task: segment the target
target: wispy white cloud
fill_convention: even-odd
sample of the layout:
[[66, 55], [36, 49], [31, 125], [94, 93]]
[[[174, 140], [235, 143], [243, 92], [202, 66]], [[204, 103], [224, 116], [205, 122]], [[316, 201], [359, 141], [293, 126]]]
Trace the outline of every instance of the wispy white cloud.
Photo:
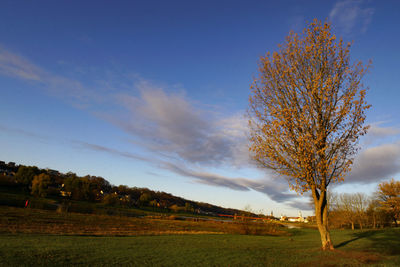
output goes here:
[[110, 155], [148, 162], [159, 163], [154, 159], [146, 158], [146, 157], [129, 152], [125, 151], [121, 151], [117, 149], [87, 142], [83, 141], [75, 140], [67, 140], [49, 135], [45, 135], [34, 132], [21, 129], [17, 128], [13, 128], [2, 125], [0, 125], [0, 132], [2, 132], [15, 135], [15, 134], [34, 139], [46, 142], [66, 143], [70, 144], [77, 149], [82, 150], [82, 149], [89, 150], [97, 152], [110, 154]]
[[378, 121], [380, 122], [375, 122], [370, 124], [370, 128], [369, 129], [366, 136], [363, 139], [363, 147], [366, 148], [378, 145], [396, 142], [396, 140], [399, 140], [400, 130], [400, 128], [393, 126], [386, 126], [391, 122], [385, 121]]
[[130, 134], [149, 150], [172, 156], [191, 164], [199, 164], [216, 165], [227, 164], [234, 165], [249, 159], [243, 156], [243, 150], [247, 152], [245, 131], [247, 123], [244, 118], [238, 115], [223, 117], [212, 111], [199, 108], [182, 93], [168, 93], [162, 88], [143, 82], [136, 85], [140, 92], [140, 96], [134, 96], [126, 94], [116, 96], [117, 100], [129, 112], [121, 117], [119, 113], [114, 116], [107, 116], [110, 121]]
[[301, 32], [305, 25], [306, 21], [305, 16], [303, 15], [294, 15], [290, 17], [288, 21], [289, 29], [294, 31], [295, 32]]
[[40, 82], [42, 80], [42, 76], [44, 72], [41, 68], [33, 64], [23, 57], [11, 52], [0, 46], [0, 73], [3, 75], [9, 76], [25, 80], [34, 81]]
[[345, 0], [343, 1], [338, 1], [334, 6], [330, 12], [329, 17], [333, 24], [341, 30], [346, 34], [349, 34], [355, 31], [365, 33], [372, 19], [374, 12], [374, 8], [366, 6], [366, 2], [362, 0]]
[[0, 132], [2, 132], [10, 134], [16, 134], [31, 138], [40, 139], [40, 141], [46, 141], [50, 138], [47, 136], [46, 136], [29, 131], [23, 130], [24, 129], [13, 128], [2, 125], [0, 125]]
[[86, 86], [80, 81], [52, 73], [31, 62], [30, 60], [1, 46], [0, 47], [0, 74], [2, 75], [11, 77], [30, 82], [36, 83], [50, 94], [60, 97], [79, 107], [82, 107], [94, 102], [99, 102], [107, 97], [97, 93], [92, 89]]
[[138, 160], [146, 162], [150, 162], [154, 161], [154, 159], [150, 159], [130, 152], [125, 151], [121, 151], [117, 149], [112, 148], [103, 146], [102, 145], [94, 144], [86, 142], [78, 141], [72, 141], [73, 143], [78, 144], [81, 148], [90, 150], [109, 154], [113, 156], [118, 156], [130, 159]]
[[399, 135], [400, 133], [400, 128], [389, 126], [390, 127], [381, 126], [386, 122], [379, 122], [371, 124], [370, 128], [368, 131], [368, 136], [370, 136], [376, 138], [383, 138], [385, 137]]

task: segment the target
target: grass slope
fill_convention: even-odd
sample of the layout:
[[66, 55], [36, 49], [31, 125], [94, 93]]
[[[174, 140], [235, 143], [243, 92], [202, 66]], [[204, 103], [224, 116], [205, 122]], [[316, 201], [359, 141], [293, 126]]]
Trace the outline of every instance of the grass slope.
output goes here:
[[274, 235], [287, 234], [284, 228], [274, 223], [253, 223], [222, 221], [208, 221], [201, 218], [188, 218], [184, 220], [179, 220], [174, 216], [148, 216], [140, 218], [121, 216], [99, 215], [95, 214], [61, 213], [37, 209], [0, 206], [0, 234], [15, 233], [43, 234], [70, 235], [115, 236], [159, 235], [160, 234], [188, 234], [221, 233], [242, 234], [251, 233], [261, 235]]

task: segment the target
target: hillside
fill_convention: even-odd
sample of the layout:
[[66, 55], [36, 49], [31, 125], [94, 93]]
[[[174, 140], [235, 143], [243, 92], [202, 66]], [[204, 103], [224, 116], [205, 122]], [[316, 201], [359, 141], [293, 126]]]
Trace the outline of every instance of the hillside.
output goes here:
[[[75, 206], [86, 207], [89, 211], [100, 207], [111, 207], [127, 209], [138, 209], [150, 211], [193, 214], [209, 216], [226, 215], [242, 215], [254, 217], [266, 217], [241, 210], [225, 208], [206, 203], [189, 200], [165, 192], [157, 191], [146, 188], [131, 187], [124, 185], [113, 185], [103, 177], [94, 176], [88, 175], [81, 177], [72, 172], [62, 173], [56, 170], [48, 169], [42, 169], [36, 166], [32, 166], [18, 165], [12, 162], [6, 163], [0, 160], [0, 191], [3, 192], [0, 198], [0, 204], [15, 206], [32, 205], [35, 203], [48, 203], [44, 199], [50, 199], [54, 200], [51, 208], [51, 204], [41, 204], [38, 206], [46, 206], [50, 209], [56, 209], [74, 210]], [[27, 205], [26, 200], [30, 201]], [[6, 196], [4, 194], [13, 194]]]

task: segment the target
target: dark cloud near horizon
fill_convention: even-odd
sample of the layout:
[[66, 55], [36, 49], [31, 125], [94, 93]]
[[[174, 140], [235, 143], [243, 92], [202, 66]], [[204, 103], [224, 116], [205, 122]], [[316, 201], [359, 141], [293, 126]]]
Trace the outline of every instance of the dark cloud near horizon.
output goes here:
[[232, 178], [219, 175], [211, 173], [200, 171], [195, 171], [180, 167], [168, 162], [164, 162], [162, 167], [177, 174], [188, 177], [194, 178], [194, 182], [208, 185], [228, 188], [233, 190], [244, 191], [248, 191], [253, 190], [262, 193], [266, 195], [274, 201], [279, 203], [283, 203], [287, 202], [294, 203], [296, 199], [300, 199], [298, 195], [292, 192], [288, 192], [288, 188], [287, 181], [283, 179], [274, 181], [266, 179], [260, 180], [254, 180], [246, 178]]
[[365, 184], [377, 182], [390, 178], [399, 173], [400, 173], [400, 146], [399, 142], [394, 144], [386, 144], [374, 147], [368, 148], [362, 151], [356, 158], [351, 171], [346, 179], [346, 183], [360, 183]]
[[162, 166], [166, 169], [182, 176], [190, 177], [195, 178], [195, 182], [209, 185], [229, 188], [234, 190], [243, 191], [249, 191], [250, 189], [246, 186], [242, 184], [244, 178], [240, 179], [236, 178], [237, 179], [227, 178], [219, 175], [202, 172], [197, 172], [186, 169], [175, 165], [169, 162], [164, 162]]

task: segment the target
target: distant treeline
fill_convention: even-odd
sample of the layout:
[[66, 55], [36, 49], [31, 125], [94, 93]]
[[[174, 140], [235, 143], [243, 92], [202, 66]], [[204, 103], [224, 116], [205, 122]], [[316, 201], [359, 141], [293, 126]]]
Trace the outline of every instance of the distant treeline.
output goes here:
[[[81, 177], [72, 172], [64, 173], [55, 170], [47, 169], [41, 169], [35, 166], [31, 166], [17, 165], [13, 162], [7, 163], [0, 161], [0, 187], [12, 190], [18, 193], [22, 193], [31, 195], [35, 197], [50, 198], [60, 198], [68, 200], [74, 200], [98, 203], [102, 203], [109, 206], [130, 207], [151, 209], [161, 211], [167, 211], [193, 213], [207, 215], [226, 214], [230, 215], [241, 214], [245, 212], [235, 209], [228, 209], [206, 203], [193, 201], [184, 199], [165, 192], [154, 191], [147, 188], [129, 187], [125, 185], [114, 186], [102, 177], [88, 175]], [[254, 214], [249, 213], [248, 215], [255, 216]]]

